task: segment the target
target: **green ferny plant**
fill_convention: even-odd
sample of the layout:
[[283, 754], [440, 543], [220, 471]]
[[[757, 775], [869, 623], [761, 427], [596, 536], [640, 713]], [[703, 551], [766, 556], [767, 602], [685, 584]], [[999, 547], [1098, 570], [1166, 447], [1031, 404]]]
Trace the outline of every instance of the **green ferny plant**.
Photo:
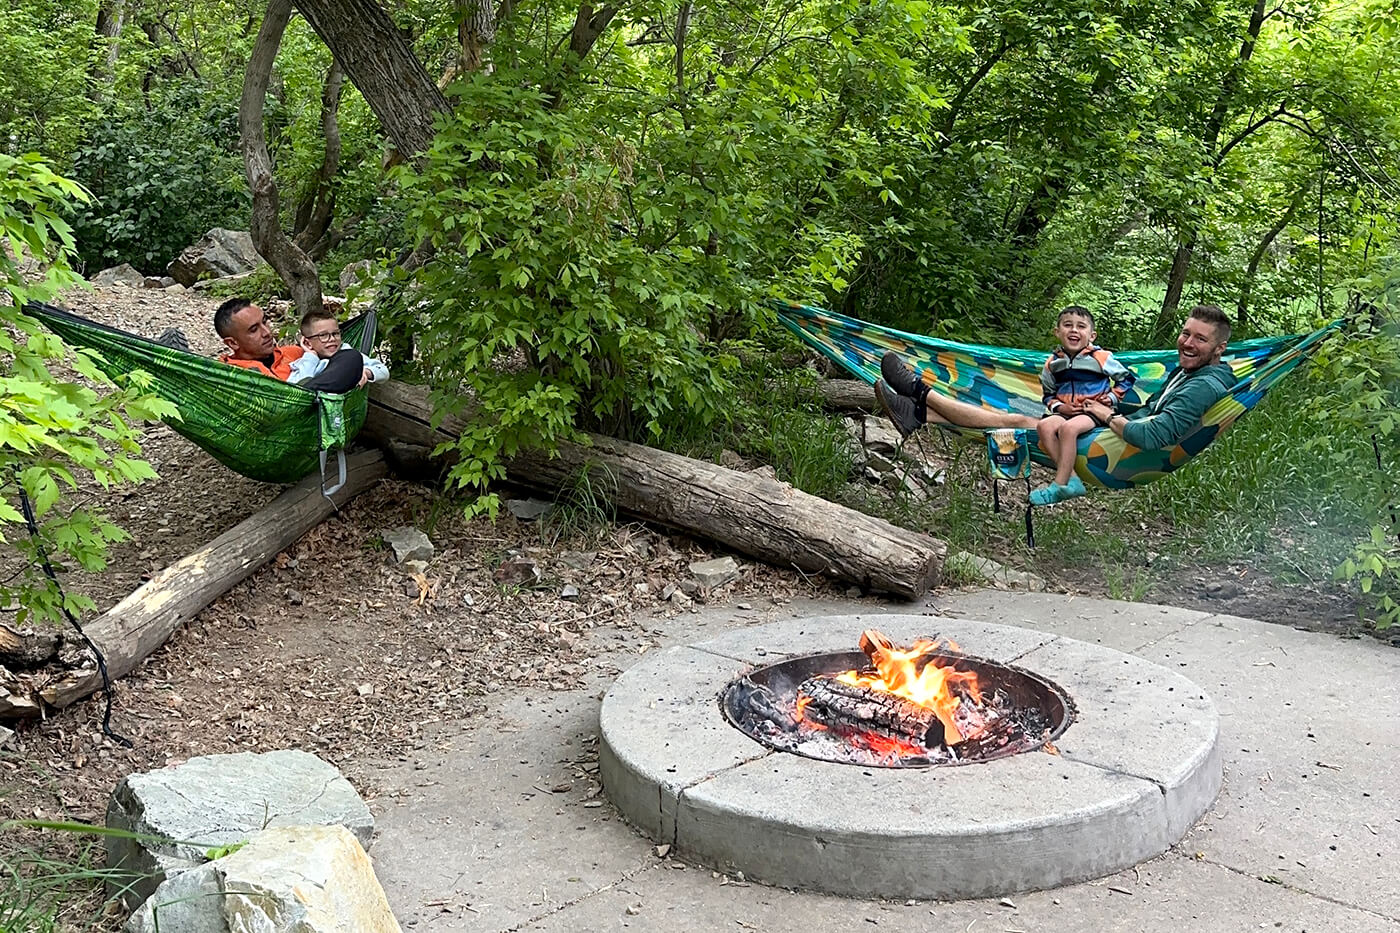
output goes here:
[[[58, 588], [42, 571], [43, 560], [71, 561], [89, 572], [105, 569], [107, 546], [127, 536], [100, 511], [63, 502], [64, 490], [77, 490], [80, 477], [88, 477], [104, 489], [153, 478], [155, 473], [140, 456], [138, 422], [177, 414], [173, 406], [142, 391], [148, 383], [138, 373], [119, 388], [99, 372], [88, 355], [71, 353], [63, 343], [21, 312], [25, 301], [50, 299], [79, 280], [68, 264], [75, 246], [71, 230], [60, 214], [66, 207], [89, 199], [83, 188], [56, 174], [36, 154], [17, 157], [0, 154], [0, 277], [8, 298], [0, 307], [0, 387], [0, 544], [16, 549], [25, 561], [19, 573], [0, 584], [0, 607], [16, 608], [16, 621], [62, 621], [64, 609], [75, 615], [94, 608], [90, 599], [72, 593], [61, 599]], [[87, 384], [59, 381], [48, 367], [65, 361]], [[39, 532], [32, 537], [22, 510], [21, 491], [31, 507]], [[36, 276], [20, 265], [33, 262], [43, 271]]]

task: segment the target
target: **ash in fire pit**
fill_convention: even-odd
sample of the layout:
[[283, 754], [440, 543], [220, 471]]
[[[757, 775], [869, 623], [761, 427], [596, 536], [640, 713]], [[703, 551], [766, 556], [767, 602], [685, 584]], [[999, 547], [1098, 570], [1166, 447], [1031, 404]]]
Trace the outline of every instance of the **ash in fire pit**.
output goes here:
[[721, 695], [721, 708], [729, 722], [756, 740], [776, 749], [831, 762], [884, 767], [922, 767], [984, 761], [1042, 748], [1065, 731], [1073, 720], [1073, 703], [1059, 686], [1021, 669], [962, 654], [955, 643], [923, 637], [907, 650], [896, 647], [879, 631], [868, 630], [860, 636], [860, 652], [811, 655], [760, 668], [729, 684]]

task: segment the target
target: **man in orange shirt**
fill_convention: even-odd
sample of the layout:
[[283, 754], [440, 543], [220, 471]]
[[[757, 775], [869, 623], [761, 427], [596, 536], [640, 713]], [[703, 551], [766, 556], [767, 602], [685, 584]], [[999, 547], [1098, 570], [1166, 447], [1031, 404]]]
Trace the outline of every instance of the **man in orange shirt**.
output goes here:
[[221, 357], [225, 362], [285, 381], [289, 378], [292, 363], [307, 351], [296, 345], [279, 346], [261, 308], [247, 299], [233, 297], [220, 305], [214, 315], [214, 329], [230, 351]]
[[[221, 358], [224, 362], [284, 381], [290, 377], [292, 364], [308, 351], [297, 345], [279, 346], [261, 308], [246, 298], [231, 298], [217, 307], [214, 317], [214, 328], [229, 350]], [[315, 377], [300, 385], [313, 390], [342, 393], [352, 390], [363, 381], [362, 356], [354, 349], [342, 348]]]

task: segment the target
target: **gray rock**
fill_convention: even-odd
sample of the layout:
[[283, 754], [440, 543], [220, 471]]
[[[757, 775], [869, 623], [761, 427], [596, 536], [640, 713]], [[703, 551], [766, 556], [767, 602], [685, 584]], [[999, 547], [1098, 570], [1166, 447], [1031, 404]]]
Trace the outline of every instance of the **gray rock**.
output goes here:
[[419, 529], [408, 526], [402, 526], [383, 532], [383, 539], [394, 551], [396, 562], [401, 563], [411, 560], [429, 561], [435, 552], [434, 547], [427, 535]]
[[896, 449], [900, 447], [902, 440], [898, 432], [886, 418], [880, 416], [866, 415], [857, 426], [857, 437], [868, 450], [875, 451], [886, 454], [893, 454]]
[[163, 288], [164, 293], [169, 295], [176, 296], [186, 293], [189, 290], [184, 286], [178, 283], [174, 283]]
[[579, 571], [587, 571], [593, 567], [597, 559], [597, 552], [569, 551], [560, 555], [559, 560], [566, 566]]
[[149, 289], [162, 289], [166, 286], [165, 277], [153, 276], [144, 276], [142, 283], [142, 287]]
[[373, 269], [373, 263], [367, 259], [350, 263], [343, 268], [339, 275], [339, 284], [342, 292], [349, 292], [352, 287], [358, 284], [367, 285]]
[[536, 562], [532, 559], [524, 557], [515, 557], [505, 561], [494, 571], [493, 578], [496, 583], [506, 586], [530, 586], [540, 581], [542, 574]]
[[1035, 592], [1042, 592], [1046, 590], [1046, 584], [1043, 578], [1035, 574], [1010, 568], [994, 560], [959, 550], [947, 556], [944, 563], [945, 573], [960, 572], [972, 577], [981, 582], [1004, 588], [1019, 589]]
[[5, 748], [10, 744], [15, 734], [14, 730], [0, 725], [0, 748]]
[[580, 591], [578, 587], [572, 584], [566, 584], [561, 590], [560, 595], [562, 599], [571, 600], [577, 600], [580, 595]]
[[706, 589], [712, 590], [738, 579], [740, 575], [738, 565], [732, 557], [724, 557], [702, 562], [692, 563], [689, 568], [697, 583]]
[[1237, 598], [1246, 594], [1246, 588], [1236, 580], [1217, 580], [1205, 584], [1203, 591], [1206, 597], [1215, 599], [1228, 600]]
[[106, 825], [144, 835], [162, 837], [164, 842], [108, 837], [106, 843], [108, 866], [118, 874], [108, 879], [109, 894], [120, 897], [130, 910], [141, 904], [167, 878], [208, 861], [209, 848], [240, 843], [267, 826], [343, 824], [366, 847], [370, 845], [374, 824], [369, 808], [338, 770], [311, 754], [297, 750], [281, 750], [261, 754], [247, 753], [195, 757], [180, 765], [128, 776], [116, 787], [109, 802]]
[[866, 461], [866, 466], [871, 469], [880, 473], [891, 473], [897, 468], [894, 462], [882, 454], [874, 451], [870, 451]]
[[104, 286], [121, 285], [135, 287], [144, 287], [145, 276], [127, 263], [122, 264], [102, 270], [93, 276], [90, 280], [93, 285], [100, 287]]
[[513, 516], [522, 521], [533, 521], [546, 515], [555, 507], [553, 502], [536, 498], [526, 499], [507, 499], [505, 505]]
[[274, 828], [258, 832], [238, 851], [166, 880], [128, 921], [125, 933], [155, 933], [156, 929], [181, 933], [230, 933], [234, 931], [265, 931], [269, 933], [399, 933], [400, 929], [362, 846], [341, 826], [299, 826]]
[[250, 273], [263, 263], [248, 232], [214, 228], [197, 242], [184, 250], [170, 265], [167, 271], [177, 282], [188, 287], [201, 280], [221, 278]]

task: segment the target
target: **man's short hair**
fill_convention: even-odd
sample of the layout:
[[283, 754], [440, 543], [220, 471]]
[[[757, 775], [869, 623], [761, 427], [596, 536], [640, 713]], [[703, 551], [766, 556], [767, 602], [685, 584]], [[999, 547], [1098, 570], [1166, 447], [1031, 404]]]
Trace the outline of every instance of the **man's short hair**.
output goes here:
[[1232, 327], [1231, 322], [1222, 310], [1217, 306], [1209, 304], [1199, 304], [1192, 308], [1189, 317], [1212, 325], [1215, 329], [1218, 343], [1226, 343], [1230, 339]]
[[1095, 325], [1094, 315], [1085, 307], [1077, 305], [1072, 305], [1064, 308], [1057, 315], [1057, 324], [1067, 315], [1073, 315], [1086, 319], [1092, 329]]
[[310, 324], [316, 321], [328, 320], [333, 321], [337, 320], [335, 313], [325, 308], [309, 310], [301, 318], [299, 324], [299, 329], [305, 331]]
[[235, 297], [227, 300], [218, 306], [214, 314], [213, 324], [217, 334], [222, 338], [232, 336], [232, 327], [231, 320], [233, 316], [245, 308], [251, 306], [255, 303], [246, 298]]

